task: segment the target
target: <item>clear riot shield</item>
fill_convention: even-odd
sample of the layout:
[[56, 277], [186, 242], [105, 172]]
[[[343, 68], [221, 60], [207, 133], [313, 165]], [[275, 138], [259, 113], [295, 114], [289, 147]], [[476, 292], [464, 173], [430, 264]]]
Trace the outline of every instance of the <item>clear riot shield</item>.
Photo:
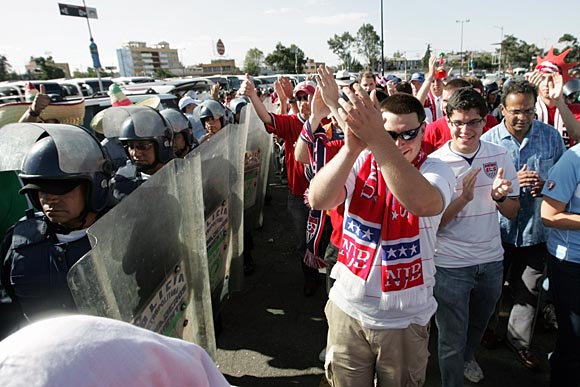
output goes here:
[[69, 286], [77, 305], [82, 312], [126, 321], [153, 331], [195, 342], [202, 346], [213, 356], [216, 349], [204, 232], [205, 228], [203, 206], [200, 156], [194, 155], [186, 160], [174, 159], [88, 229], [92, 250], [72, 267], [68, 275]]
[[272, 153], [272, 135], [265, 130], [264, 125], [253, 108], [253, 105], [250, 104], [245, 106], [242, 112], [241, 120], [247, 127], [247, 136], [244, 167], [244, 223], [246, 227], [259, 228], [263, 225], [263, 209], [268, 179], [271, 151]]
[[199, 154], [202, 160], [203, 200], [205, 209], [207, 253], [212, 301], [214, 309], [214, 316], [218, 316], [223, 298], [229, 293], [231, 273], [239, 282], [243, 275], [243, 262], [241, 255], [243, 244], [243, 154], [246, 133], [243, 125], [236, 125], [230, 124], [208, 139], [190, 153], [186, 158]]

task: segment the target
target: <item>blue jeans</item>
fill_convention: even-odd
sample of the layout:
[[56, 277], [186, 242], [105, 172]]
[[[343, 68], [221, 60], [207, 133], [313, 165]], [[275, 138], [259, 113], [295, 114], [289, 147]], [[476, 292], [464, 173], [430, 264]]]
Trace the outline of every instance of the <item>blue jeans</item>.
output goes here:
[[563, 261], [549, 254], [547, 259], [549, 282], [553, 297], [558, 325], [558, 333], [554, 352], [550, 358], [551, 370], [551, 386], [565, 387], [570, 386], [576, 387], [580, 385], [580, 270], [580, 264]]
[[438, 303], [438, 308], [435, 316], [438, 329], [438, 351], [439, 363], [443, 386], [448, 387], [464, 386], [463, 374], [464, 362], [472, 360], [485, 330], [490, 317], [501, 294], [503, 278], [503, 261], [489, 263], [460, 268], [449, 268], [437, 267], [434, 295]]

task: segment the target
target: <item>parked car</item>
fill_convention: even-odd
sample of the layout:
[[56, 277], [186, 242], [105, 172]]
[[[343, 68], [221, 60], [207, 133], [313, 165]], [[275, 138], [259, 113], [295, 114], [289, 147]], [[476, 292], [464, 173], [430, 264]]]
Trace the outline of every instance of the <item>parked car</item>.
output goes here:
[[[4, 82], [0, 83], [0, 103], [17, 102], [21, 102], [25, 101], [25, 84], [31, 81], [13, 81], [11, 82]], [[45, 92], [50, 96], [52, 102], [62, 102], [65, 96], [61, 87], [60, 84], [54, 81], [41, 81], [33, 80], [32, 83], [38, 91], [40, 88], [40, 84], [43, 84], [45, 88]]]
[[98, 78], [74, 78], [57, 80], [63, 90], [64, 97], [68, 99], [92, 96], [101, 93], [106, 93], [109, 87], [113, 82], [110, 77], [102, 77], [101, 80], [102, 90], [100, 90], [99, 82]]

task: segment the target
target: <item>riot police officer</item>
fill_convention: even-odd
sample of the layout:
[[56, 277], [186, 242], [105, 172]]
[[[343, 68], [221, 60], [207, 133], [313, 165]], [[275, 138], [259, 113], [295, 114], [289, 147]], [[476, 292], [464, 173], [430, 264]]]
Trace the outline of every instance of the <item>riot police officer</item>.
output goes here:
[[222, 129], [228, 124], [233, 122], [233, 113], [219, 102], [212, 99], [210, 99], [203, 102], [199, 107], [199, 117], [207, 132], [207, 133], [200, 141], [200, 143], [212, 136]]
[[[0, 151], [5, 154], [10, 151], [10, 144], [23, 144], [22, 138], [31, 139], [29, 150], [25, 153], [20, 166], [13, 166], [21, 171], [19, 175], [24, 185], [20, 192], [26, 195], [38, 212], [31, 210], [9, 230], [0, 248], [0, 257], [2, 257], [1, 278], [2, 285], [15, 303], [19, 304], [25, 317], [30, 320], [49, 313], [74, 310], [75, 306], [66, 278], [68, 271], [91, 247], [86, 231], [104, 212], [107, 202], [112, 166], [98, 140], [83, 128], [71, 125], [22, 123], [4, 126], [0, 135]], [[12, 149], [14, 153], [9, 156], [16, 158], [22, 153], [22, 149]]]
[[169, 108], [161, 111], [161, 114], [171, 128], [174, 134], [173, 145], [173, 151], [176, 157], [183, 158], [192, 150], [200, 144], [197, 141], [194, 137], [191, 123], [187, 117], [182, 113], [174, 109]]

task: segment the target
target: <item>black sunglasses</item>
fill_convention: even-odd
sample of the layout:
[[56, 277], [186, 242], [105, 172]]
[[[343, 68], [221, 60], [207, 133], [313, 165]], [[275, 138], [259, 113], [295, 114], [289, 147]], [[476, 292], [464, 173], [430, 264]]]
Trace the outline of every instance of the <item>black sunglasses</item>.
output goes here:
[[306, 94], [302, 94], [304, 95], [297, 95], [295, 99], [296, 99], [297, 102], [304, 101], [308, 101], [308, 95]]
[[392, 131], [387, 131], [394, 141], [396, 142], [398, 138], [402, 138], [403, 140], [408, 141], [412, 140], [417, 137], [418, 134], [423, 124], [421, 123], [422, 124], [418, 127], [414, 129], [408, 130], [400, 133]]

